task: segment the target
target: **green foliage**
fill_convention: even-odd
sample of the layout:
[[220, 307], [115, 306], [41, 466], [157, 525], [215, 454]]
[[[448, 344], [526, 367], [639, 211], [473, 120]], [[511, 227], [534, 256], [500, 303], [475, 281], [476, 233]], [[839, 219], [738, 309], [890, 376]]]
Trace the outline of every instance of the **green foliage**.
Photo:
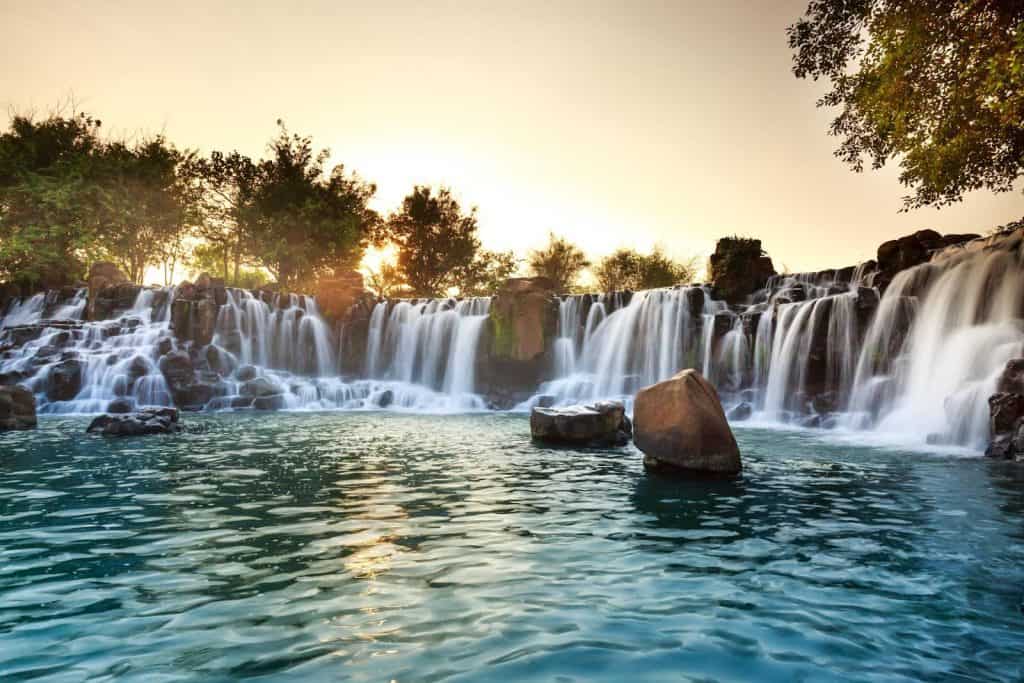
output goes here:
[[795, 50], [793, 71], [798, 78], [828, 79], [832, 87], [817, 106], [841, 108], [829, 132], [843, 139], [835, 155], [860, 172], [868, 159], [875, 169], [894, 158], [899, 159], [902, 183], [915, 191], [904, 199], [904, 208], [945, 205], [961, 200], [966, 192], [983, 188], [996, 192], [1009, 191], [1024, 170], [1024, 3], [988, 0], [811, 0], [804, 16], [788, 29], [789, 45]]
[[600, 261], [593, 272], [602, 291], [642, 290], [665, 287], [692, 282], [695, 276], [695, 263], [693, 259], [686, 262], [677, 262], [665, 255], [658, 246], [649, 254], [645, 255], [631, 249], [620, 249]]
[[436, 194], [430, 187], [416, 186], [404, 200], [401, 209], [392, 214], [382, 226], [377, 238], [379, 242], [391, 242], [398, 247], [397, 267], [402, 279], [416, 296], [445, 296], [449, 290], [464, 287], [475, 289], [488, 279], [487, 273], [500, 269], [502, 265], [478, 259], [480, 245], [475, 207], [465, 214], [449, 189], [442, 187]]
[[95, 204], [95, 188], [90, 180], [94, 157], [101, 144], [98, 134], [101, 122], [82, 114], [69, 117], [53, 116], [39, 122], [27, 116], [13, 116], [8, 131], [0, 136], [0, 278], [17, 282], [29, 288], [59, 286], [71, 283], [83, 276], [85, 264], [95, 249], [98, 224], [89, 208]]
[[457, 270], [454, 278], [456, 287], [462, 296], [493, 296], [511, 276], [515, 273], [519, 266], [519, 261], [513, 252], [494, 252], [486, 250], [479, 250], [471, 262], [464, 268]]
[[400, 272], [395, 264], [385, 262], [376, 270], [371, 270], [366, 281], [366, 287], [378, 297], [383, 298], [400, 296], [404, 293], [405, 285]]
[[311, 138], [291, 135], [279, 120], [280, 133], [269, 145], [270, 158], [260, 162], [247, 227], [252, 233], [253, 256], [258, 263], [268, 269], [282, 286], [292, 289], [310, 286], [320, 275], [354, 268], [361, 258], [366, 245], [366, 237], [379, 220], [367, 206], [377, 188], [346, 172], [340, 163], [326, 176], [324, 165], [330, 154], [326, 149], [314, 154]]
[[591, 265], [581, 250], [564, 238], [557, 236], [553, 233], [549, 233], [549, 241], [547, 246], [538, 250], [532, 250], [529, 254], [527, 261], [530, 271], [533, 275], [548, 278], [554, 283], [557, 292], [564, 293], [574, 288], [581, 272]]
[[[189, 265], [192, 271], [196, 273], [208, 273], [215, 277], [223, 277], [222, 273], [225, 267], [224, 260], [225, 250], [215, 242], [202, 242], [191, 251]], [[258, 289], [269, 283], [270, 279], [264, 269], [241, 266], [236, 269], [228, 269], [228, 277], [223, 278], [226, 285], [247, 289]]]

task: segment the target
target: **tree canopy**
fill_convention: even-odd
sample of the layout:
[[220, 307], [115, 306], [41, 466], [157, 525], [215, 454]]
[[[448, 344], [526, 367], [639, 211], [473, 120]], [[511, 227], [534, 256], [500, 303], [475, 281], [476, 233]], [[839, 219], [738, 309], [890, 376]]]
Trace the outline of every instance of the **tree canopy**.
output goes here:
[[557, 236], [553, 233], [549, 233], [549, 240], [547, 245], [541, 249], [533, 250], [529, 253], [527, 261], [530, 271], [534, 275], [548, 278], [555, 283], [556, 291], [563, 293], [573, 289], [581, 273], [590, 263], [583, 252], [579, 248], [564, 238]]
[[622, 248], [602, 259], [593, 271], [601, 291], [643, 290], [689, 283], [694, 280], [696, 267], [693, 260], [686, 262], [677, 262], [665, 255], [660, 248], [656, 248], [649, 254], [642, 254], [634, 250]]
[[481, 249], [475, 206], [465, 212], [447, 187], [435, 191], [427, 186], [416, 186], [404, 200], [400, 209], [390, 215], [378, 233], [378, 242], [395, 244], [398, 251], [395, 267], [398, 276], [412, 294], [425, 297], [445, 296], [453, 289], [465, 296], [490, 294], [497, 289], [498, 283], [508, 277], [518, 265], [512, 252], [492, 252]]
[[867, 161], [876, 169], [891, 159], [899, 159], [901, 182], [914, 191], [904, 199], [904, 207], [941, 206], [959, 201], [971, 190], [1010, 191], [1024, 168], [1024, 4], [1018, 0], [811, 0], [803, 17], [788, 28], [789, 43], [794, 51], [793, 73], [800, 78], [826, 79], [832, 88], [818, 101], [818, 106], [840, 108], [829, 133], [843, 139], [835, 155], [860, 172]]

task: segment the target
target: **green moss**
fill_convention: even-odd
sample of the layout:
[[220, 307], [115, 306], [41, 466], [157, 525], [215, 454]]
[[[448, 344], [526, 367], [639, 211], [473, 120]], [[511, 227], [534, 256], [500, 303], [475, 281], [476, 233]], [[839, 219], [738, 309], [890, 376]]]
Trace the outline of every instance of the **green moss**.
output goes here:
[[518, 340], [513, 317], [504, 315], [499, 308], [492, 308], [490, 317], [491, 333], [491, 347], [492, 355], [501, 358], [513, 358], [518, 344]]

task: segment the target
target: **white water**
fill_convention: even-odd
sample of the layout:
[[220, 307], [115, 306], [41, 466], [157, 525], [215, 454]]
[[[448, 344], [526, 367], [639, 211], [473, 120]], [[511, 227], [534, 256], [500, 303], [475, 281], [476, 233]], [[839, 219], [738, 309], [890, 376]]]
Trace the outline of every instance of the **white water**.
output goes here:
[[[550, 378], [522, 408], [544, 399], [561, 405], [607, 398], [630, 399], [637, 389], [689, 367], [699, 369], [717, 385], [727, 409], [747, 403], [755, 421], [819, 426], [891, 436], [916, 445], [931, 442], [981, 448], [988, 439], [988, 399], [1007, 360], [1024, 355], [1023, 262], [1020, 234], [973, 243], [969, 248], [940, 254], [930, 263], [900, 273], [889, 286], [870, 320], [862, 307], [872, 303], [874, 274], [868, 269], [773, 277], [751, 306], [731, 308], [700, 287], [664, 289], [626, 295], [570, 296], [559, 300], [558, 334], [550, 350]], [[490, 305], [489, 298], [381, 302], [372, 310], [367, 331], [365, 369], [360, 378], [339, 377], [339, 342], [310, 296], [275, 297], [228, 289], [227, 303], [219, 308], [212, 345], [204, 349], [189, 349], [199, 378], [215, 387], [207, 408], [372, 409], [449, 412], [485, 409], [485, 400], [475, 392], [477, 356]], [[16, 373], [36, 393], [41, 412], [100, 412], [115, 398], [133, 405], [170, 404], [169, 390], [158, 365], [161, 353], [178, 347], [170, 331], [170, 306], [174, 290], [142, 289], [132, 308], [112, 320], [84, 322], [86, 291], [56, 302], [57, 293], [35, 295], [10, 305], [0, 320], [0, 343], [21, 325], [42, 325], [39, 337], [0, 354], [0, 373]], [[52, 379], [71, 361], [81, 362], [81, 387], [71, 396], [56, 397]], [[254, 394], [252, 377], [266, 380]]]

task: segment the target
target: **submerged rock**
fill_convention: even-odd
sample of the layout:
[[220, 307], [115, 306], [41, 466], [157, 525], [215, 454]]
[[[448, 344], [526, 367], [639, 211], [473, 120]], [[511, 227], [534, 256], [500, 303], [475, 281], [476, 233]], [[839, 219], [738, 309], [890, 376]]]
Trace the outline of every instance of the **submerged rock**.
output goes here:
[[748, 402], [744, 401], [731, 408], [727, 416], [730, 421], [741, 421], [749, 419], [753, 412], [753, 406]]
[[616, 401], [601, 401], [593, 404], [556, 408], [546, 408], [536, 407], [532, 409], [530, 419], [531, 435], [533, 439], [548, 443], [567, 445], [618, 446], [627, 444], [632, 431], [632, 426], [625, 414], [624, 404]]
[[719, 474], [737, 474], [742, 468], [739, 449], [727, 421], [716, 390], [702, 375], [694, 370], [684, 370], [671, 378], [643, 389], [637, 394], [634, 405], [635, 443], [645, 454], [644, 465], [655, 469], [671, 469]]
[[179, 422], [179, 414], [177, 409], [171, 408], [157, 408], [144, 408], [134, 413], [122, 414], [106, 414], [98, 416], [92, 421], [87, 429], [87, 433], [97, 433], [107, 436], [131, 436], [174, 433], [181, 431], [182, 426]]
[[25, 387], [17, 386], [0, 386], [0, 431], [13, 430], [21, 430], [34, 428], [37, 424], [34, 395]]

